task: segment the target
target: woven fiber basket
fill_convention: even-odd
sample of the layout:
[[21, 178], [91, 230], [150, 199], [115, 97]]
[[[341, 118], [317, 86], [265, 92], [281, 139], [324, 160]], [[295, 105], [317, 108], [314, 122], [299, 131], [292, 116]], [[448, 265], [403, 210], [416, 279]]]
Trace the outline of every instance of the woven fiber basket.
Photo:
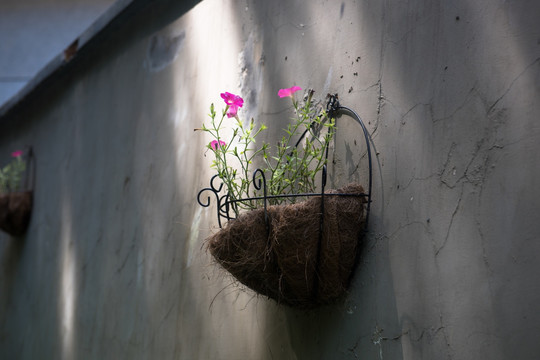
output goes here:
[[273, 299], [280, 303], [302, 308], [309, 308], [334, 302], [347, 292], [355, 266], [365, 227], [366, 203], [362, 186], [353, 183], [341, 189], [328, 191], [324, 194], [348, 194], [348, 196], [324, 196], [324, 216], [321, 217], [321, 196], [314, 197], [299, 203], [267, 207], [268, 227], [266, 222], [263, 208], [242, 214], [237, 218], [228, 222], [224, 228], [208, 239], [208, 249], [220, 265], [228, 271], [240, 282], [258, 293]]
[[21, 236], [25, 233], [29, 223], [32, 209], [33, 195], [33, 191], [26, 191], [24, 192], [17, 192], [0, 195], [0, 229], [14, 236]]

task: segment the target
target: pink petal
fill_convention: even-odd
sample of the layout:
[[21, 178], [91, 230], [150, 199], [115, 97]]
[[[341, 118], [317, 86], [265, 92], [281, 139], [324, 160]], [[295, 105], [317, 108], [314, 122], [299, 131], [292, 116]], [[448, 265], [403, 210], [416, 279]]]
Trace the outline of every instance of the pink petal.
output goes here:
[[235, 117], [237, 114], [238, 110], [238, 106], [233, 104], [234, 105], [229, 105], [229, 106], [228, 110], [226, 114], [228, 118]]
[[243, 105], [244, 100], [239, 96], [228, 92], [225, 92], [220, 94], [220, 95], [223, 99], [227, 105], [231, 106], [242, 107]]
[[18, 150], [11, 153], [12, 158], [13, 157], [20, 157], [23, 153], [23, 151], [22, 150]]
[[286, 97], [292, 97], [293, 93], [302, 89], [300, 88], [302, 87], [294, 86], [293, 87], [284, 89], [280, 89], [278, 92], [278, 96], [281, 98]]
[[236, 96], [234, 100], [234, 105], [239, 106], [237, 107], [242, 107], [244, 102], [243, 98], [239, 97], [241, 96]]
[[290, 89], [280, 89], [278, 92], [278, 96], [281, 98], [283, 98], [291, 95], [290, 91], [288, 90]]
[[220, 139], [219, 144], [217, 140], [213, 140], [210, 144], [211, 147], [215, 152], [219, 147], [226, 146], [226, 142], [225, 142], [221, 140]]
[[290, 88], [292, 94], [293, 93], [297, 91], [302, 90], [302, 88], [298, 86], [294, 86]]

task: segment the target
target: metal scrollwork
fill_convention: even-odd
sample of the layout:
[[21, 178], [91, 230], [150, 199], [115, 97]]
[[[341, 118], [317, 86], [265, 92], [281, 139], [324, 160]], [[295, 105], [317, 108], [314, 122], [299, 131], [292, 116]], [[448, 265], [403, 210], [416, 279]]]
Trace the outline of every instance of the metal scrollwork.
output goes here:
[[[224, 185], [222, 181], [217, 187], [215, 182], [219, 180], [219, 175], [214, 175], [210, 181], [210, 186], [199, 191], [197, 199], [199, 204], [204, 207], [209, 207], [211, 203], [211, 195], [214, 195], [217, 202], [217, 215], [219, 227], [222, 228], [222, 219], [230, 220], [235, 218], [231, 214], [231, 209], [236, 215], [238, 208], [238, 203], [263, 200], [264, 214], [267, 230], [269, 232], [269, 220], [267, 208], [268, 199], [320, 196], [322, 200], [326, 196], [364, 196], [367, 202], [366, 211], [366, 224], [368, 219], [370, 209], [372, 185], [372, 167], [370, 135], [367, 129], [358, 114], [351, 109], [340, 105], [337, 94], [333, 95], [329, 94], [326, 109], [327, 114], [329, 118], [335, 118], [344, 113], [355, 119], [360, 125], [362, 129], [367, 149], [368, 166], [369, 170], [368, 176], [368, 189], [367, 193], [361, 194], [346, 194], [336, 193], [328, 194], [324, 192], [327, 180], [327, 168], [326, 163], [323, 167], [321, 174], [321, 192], [304, 194], [268, 195], [266, 179], [264, 172], [259, 168], [254, 171], [252, 179], [255, 190], [262, 190], [264, 196], [259, 196], [241, 199], [230, 199], [228, 192], [224, 195], [220, 195]], [[324, 220], [324, 201], [321, 201], [321, 228]], [[296, 145], [298, 146], [301, 140], [305, 135], [307, 131], [301, 136]], [[328, 159], [328, 146], [326, 149], [326, 159]], [[205, 202], [203, 196], [209, 192]]]

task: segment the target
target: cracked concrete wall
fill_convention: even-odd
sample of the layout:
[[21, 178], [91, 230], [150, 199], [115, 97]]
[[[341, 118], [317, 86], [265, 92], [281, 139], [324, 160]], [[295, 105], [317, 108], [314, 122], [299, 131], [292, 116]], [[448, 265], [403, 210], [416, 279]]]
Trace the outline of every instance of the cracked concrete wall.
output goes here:
[[[540, 198], [536, 185], [539, 179], [540, 27], [537, 18], [540, 6], [536, 1], [455, 0], [451, 1], [229, 1], [205, 0], [183, 16], [174, 6], [138, 15], [118, 33], [117, 38], [67, 76], [57, 79], [60, 84], [16, 112], [0, 134], [0, 155], [26, 144], [33, 144], [37, 157], [36, 203], [29, 233], [19, 240], [0, 234], [0, 358], [133, 359], [145, 358], [282, 359], [535, 359], [540, 351], [537, 336], [540, 319], [540, 287], [536, 255], [540, 250], [538, 214]], [[320, 100], [328, 92], [339, 93], [341, 103], [358, 111], [369, 129], [375, 146], [374, 199], [365, 250], [349, 295], [338, 304], [308, 312], [284, 308], [233, 285], [202, 249], [204, 238], [217, 228], [213, 213], [196, 205], [196, 191], [208, 185], [210, 159], [204, 155], [205, 136], [192, 131], [205, 120], [210, 102], [220, 103], [220, 91], [240, 92], [246, 100], [244, 114], [273, 127], [266, 140], [273, 140], [288, 121], [290, 105], [276, 97], [277, 89], [294, 85], [315, 89]], [[341, 118], [330, 175], [332, 182], [365, 181], [365, 155], [357, 128]]]

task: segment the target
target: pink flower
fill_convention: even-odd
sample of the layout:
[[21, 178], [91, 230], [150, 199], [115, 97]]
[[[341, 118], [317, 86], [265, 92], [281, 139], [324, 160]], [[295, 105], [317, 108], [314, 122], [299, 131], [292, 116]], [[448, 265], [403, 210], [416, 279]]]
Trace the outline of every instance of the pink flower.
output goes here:
[[18, 157], [22, 156], [23, 152], [22, 150], [18, 150], [11, 153], [12, 158], [13, 157]]
[[211, 147], [215, 152], [219, 147], [226, 146], [226, 143], [224, 141], [220, 140], [213, 140], [210, 144]]
[[223, 99], [228, 106], [227, 114], [228, 118], [235, 117], [237, 114], [239, 108], [243, 106], [244, 101], [240, 96], [227, 92], [220, 94]]
[[293, 86], [293, 87], [285, 89], [280, 89], [278, 92], [278, 96], [281, 98], [288, 97], [292, 97], [293, 93], [294, 93], [297, 91], [302, 90], [301, 88], [297, 86]]

